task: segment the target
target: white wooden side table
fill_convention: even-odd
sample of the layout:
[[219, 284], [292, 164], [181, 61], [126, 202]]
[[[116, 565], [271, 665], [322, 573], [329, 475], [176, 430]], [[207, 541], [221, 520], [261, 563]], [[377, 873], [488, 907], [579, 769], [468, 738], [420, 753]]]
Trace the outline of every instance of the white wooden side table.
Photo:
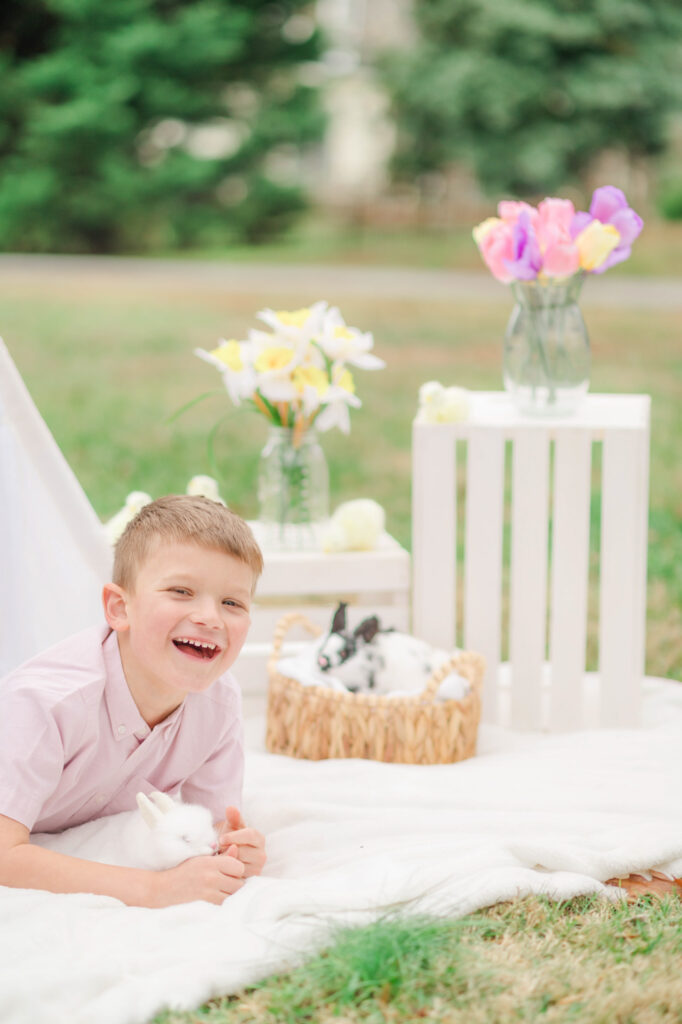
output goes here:
[[[252, 613], [252, 624], [248, 639], [234, 667], [234, 671], [246, 696], [256, 698], [265, 695], [267, 688], [267, 662], [271, 649], [274, 630], [280, 618], [288, 612], [298, 611], [323, 628], [328, 628], [335, 608], [340, 600], [348, 602], [348, 622], [351, 628], [368, 615], [377, 614], [383, 625], [406, 631], [409, 627], [410, 581], [410, 554], [393, 538], [384, 532], [374, 550], [366, 552], [325, 553], [320, 550], [268, 550], [263, 543], [264, 571], [258, 585]], [[301, 628], [295, 626], [283, 648], [283, 653], [292, 653], [311, 637]], [[259, 543], [263, 535], [258, 523], [253, 521], [250, 525]]]
[[[566, 730], [588, 725], [627, 726], [638, 724], [645, 649], [650, 397], [646, 395], [587, 395], [577, 415], [556, 420], [520, 416], [504, 392], [473, 392], [469, 420], [454, 424], [413, 424], [413, 632], [445, 649], [454, 645], [458, 626], [465, 646], [479, 651], [488, 659], [483, 702], [483, 719], [497, 723], [506, 698], [514, 728]], [[593, 502], [593, 446], [601, 446], [601, 531], [599, 557], [599, 674], [590, 681], [585, 678], [585, 659], [590, 546], [590, 513]], [[457, 623], [457, 574], [456, 545], [458, 534], [463, 545], [463, 623]], [[508, 664], [501, 665], [503, 600], [509, 607]], [[457, 509], [457, 461], [466, 459], [464, 509]], [[597, 682], [598, 693], [590, 721], [588, 685]], [[511, 501], [505, 501], [508, 460]], [[504, 566], [507, 546], [509, 555], [508, 588]]]

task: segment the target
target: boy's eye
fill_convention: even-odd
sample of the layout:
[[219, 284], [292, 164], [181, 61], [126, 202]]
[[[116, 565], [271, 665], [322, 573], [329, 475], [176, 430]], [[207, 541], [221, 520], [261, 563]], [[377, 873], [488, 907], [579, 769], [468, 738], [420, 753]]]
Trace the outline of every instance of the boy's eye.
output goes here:
[[189, 592], [186, 588], [178, 587], [172, 587], [174, 588], [170, 588], [171, 592], [179, 594], [185, 595], [189, 594]]

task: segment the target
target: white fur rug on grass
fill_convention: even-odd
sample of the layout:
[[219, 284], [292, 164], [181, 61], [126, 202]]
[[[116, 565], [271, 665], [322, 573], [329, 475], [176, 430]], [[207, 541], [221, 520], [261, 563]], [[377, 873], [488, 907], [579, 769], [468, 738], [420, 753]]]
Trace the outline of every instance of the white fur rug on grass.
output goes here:
[[[0, 887], [0, 1020], [5, 1024], [142, 1024], [165, 1007], [192, 1009], [210, 997], [233, 992], [272, 973], [293, 966], [329, 941], [337, 924], [361, 924], [395, 912], [461, 916], [484, 906], [538, 892], [559, 900], [594, 891], [616, 900], [619, 892], [602, 884], [607, 878], [661, 866], [682, 875], [682, 801], [678, 793], [682, 769], [682, 685], [651, 680], [647, 684], [644, 728], [636, 731], [587, 731], [559, 736], [524, 735], [483, 727], [477, 758], [456, 765], [417, 767], [358, 761], [304, 762], [249, 750], [244, 818], [267, 834], [269, 859], [266, 871], [219, 907], [198, 903], [154, 911], [126, 907], [114, 899], [87, 895], [58, 895]], [[250, 722], [250, 731], [262, 736], [262, 723]]]

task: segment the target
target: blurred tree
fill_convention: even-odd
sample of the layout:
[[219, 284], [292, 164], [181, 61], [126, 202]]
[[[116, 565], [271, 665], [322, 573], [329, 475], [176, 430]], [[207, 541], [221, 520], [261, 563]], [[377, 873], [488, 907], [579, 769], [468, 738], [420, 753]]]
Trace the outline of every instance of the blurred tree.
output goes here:
[[398, 177], [409, 177], [459, 161], [469, 164], [485, 191], [526, 195], [553, 190], [581, 176], [597, 152], [616, 146], [632, 156], [650, 156], [664, 149], [668, 115], [682, 106], [682, 6], [679, 0], [414, 0], [414, 12], [422, 40], [411, 52], [389, 55], [382, 66], [400, 131], [394, 166]]
[[0, 246], [20, 250], [101, 252], [225, 242], [230, 239], [258, 240], [279, 232], [305, 204], [296, 175], [299, 148], [319, 138], [324, 124], [316, 89], [299, 81], [301, 63], [318, 59], [321, 43], [313, 20], [306, 14], [307, 0], [2, 0], [0, 18]]

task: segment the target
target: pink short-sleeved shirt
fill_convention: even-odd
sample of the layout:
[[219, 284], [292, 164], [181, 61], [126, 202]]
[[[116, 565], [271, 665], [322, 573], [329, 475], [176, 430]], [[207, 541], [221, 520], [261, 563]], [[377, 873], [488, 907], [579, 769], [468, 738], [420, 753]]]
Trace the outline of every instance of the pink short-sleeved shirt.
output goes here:
[[134, 808], [137, 791], [161, 790], [175, 795], [181, 790], [184, 801], [200, 803], [210, 808], [216, 821], [224, 818], [227, 804], [240, 805], [243, 774], [243, 741], [240, 692], [234, 677], [227, 671], [205, 692], [188, 694], [178, 709], [152, 729], [144, 721], [132, 697], [123, 672], [116, 634], [104, 625], [74, 635], [21, 666], [0, 682], [0, 813], [24, 824], [31, 831], [58, 831], [104, 815]]

